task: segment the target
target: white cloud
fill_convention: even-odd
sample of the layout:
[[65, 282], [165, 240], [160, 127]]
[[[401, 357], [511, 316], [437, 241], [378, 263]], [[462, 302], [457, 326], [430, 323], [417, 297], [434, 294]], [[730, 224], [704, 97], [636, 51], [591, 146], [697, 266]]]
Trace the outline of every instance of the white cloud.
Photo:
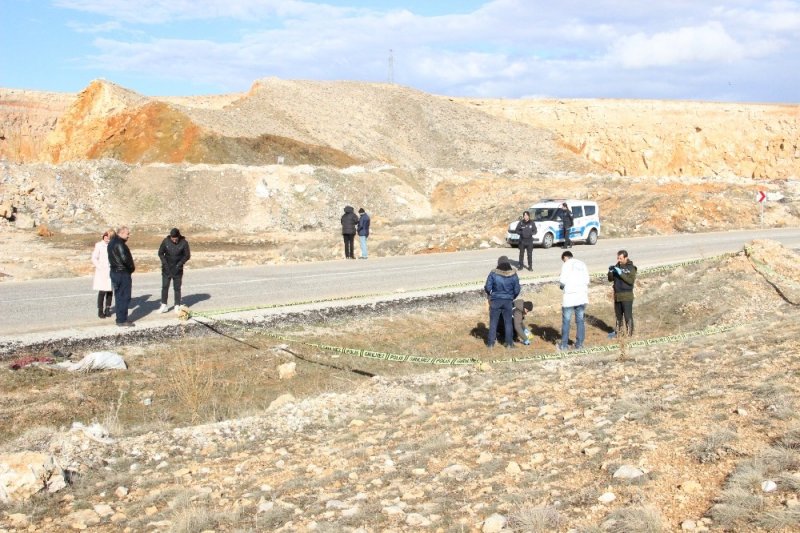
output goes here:
[[339, 17], [354, 10], [298, 0], [172, 0], [168, 1], [158, 0], [55, 0], [54, 4], [60, 7], [107, 17], [124, 22], [150, 24], [161, 24], [181, 20], [195, 20], [223, 18], [250, 20], [266, 17], [290, 18], [294, 17], [313, 18], [322, 18]]
[[122, 30], [122, 25], [117, 21], [112, 21], [96, 24], [86, 24], [72, 21], [67, 23], [67, 26], [77, 33], [81, 33], [92, 34], [112, 32]]
[[[405, 9], [388, 10], [333, 6], [301, 0], [55, 0], [60, 6], [91, 15], [95, 24], [74, 27], [75, 32], [121, 24], [149, 34], [122, 35], [94, 41], [98, 52], [84, 61], [91, 70], [124, 73], [159, 80], [183, 80], [224, 90], [245, 90], [254, 79], [273, 75], [286, 78], [386, 81], [388, 49], [395, 51], [395, 81], [427, 91], [444, 94], [512, 97], [527, 94], [559, 96], [622, 96], [700, 98], [732, 94], [729, 82], [758, 60], [760, 76], [780, 75], [796, 79], [795, 57], [777, 52], [798, 48], [800, 31], [800, 1], [731, 0], [725, 7], [696, 1], [566, 0], [556, 3], [539, 0], [490, 0], [473, 12], [426, 17]], [[192, 39], [183, 24], [183, 39], [168, 39], [173, 21], [202, 20], [202, 32]], [[224, 39], [214, 37], [214, 23], [220, 18], [229, 26]], [[231, 23], [243, 22], [237, 31], [230, 32]]]
[[750, 53], [747, 48], [732, 38], [718, 22], [712, 22], [704, 26], [679, 28], [675, 30], [648, 35], [640, 33], [620, 38], [611, 47], [608, 58], [611, 62], [618, 62], [627, 68], [643, 68], [657, 66], [667, 66], [699, 62], [733, 62], [745, 58]]

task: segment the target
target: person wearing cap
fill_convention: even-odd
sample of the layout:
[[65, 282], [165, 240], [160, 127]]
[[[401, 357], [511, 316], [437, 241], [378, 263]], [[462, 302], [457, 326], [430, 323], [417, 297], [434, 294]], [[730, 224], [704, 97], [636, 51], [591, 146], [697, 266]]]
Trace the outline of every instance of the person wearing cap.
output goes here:
[[115, 235], [114, 229], [108, 229], [103, 233], [100, 241], [96, 243], [91, 258], [92, 263], [95, 267], [95, 271], [93, 281], [93, 290], [98, 291], [97, 301], [98, 317], [104, 319], [111, 316], [110, 309], [113, 295], [111, 282], [109, 261], [108, 254], [108, 243]]
[[536, 224], [530, 217], [530, 212], [525, 210], [514, 231], [520, 236], [518, 244], [519, 250], [519, 259], [518, 264], [520, 270], [524, 269], [524, 256], [527, 251], [528, 265], [528, 270], [532, 272], [532, 263], [534, 240], [534, 236], [537, 232]]
[[361, 254], [360, 259], [367, 259], [368, 257], [367, 240], [369, 236], [370, 224], [370, 218], [363, 207], [358, 209], [359, 217], [357, 225], [357, 232], [360, 242]]
[[562, 248], [566, 249], [572, 247], [572, 242], [570, 238], [570, 233], [574, 224], [572, 211], [571, 210], [566, 202], [563, 202], [561, 208], [558, 213], [562, 221], [563, 228], [564, 240]]
[[496, 344], [497, 328], [501, 315], [504, 323], [504, 338], [506, 347], [513, 348], [513, 332], [512, 303], [521, 292], [519, 278], [515, 270], [511, 267], [508, 257], [502, 255], [498, 260], [497, 267], [490, 272], [485, 283], [484, 290], [489, 301], [490, 309], [490, 321], [487, 344], [490, 349]]
[[184, 265], [191, 258], [189, 243], [181, 234], [178, 228], [172, 228], [168, 236], [161, 243], [158, 252], [162, 267], [162, 280], [161, 303], [159, 312], [164, 313], [169, 309], [167, 304], [170, 282], [172, 282], [174, 291], [174, 307], [176, 312], [180, 312], [183, 269]]

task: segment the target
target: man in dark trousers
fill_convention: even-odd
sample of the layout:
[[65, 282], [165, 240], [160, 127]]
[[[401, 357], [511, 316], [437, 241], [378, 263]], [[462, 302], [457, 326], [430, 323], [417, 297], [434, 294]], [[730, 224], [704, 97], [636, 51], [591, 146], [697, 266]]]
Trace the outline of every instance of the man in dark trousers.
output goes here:
[[572, 212], [565, 201], [561, 207], [560, 214], [562, 222], [563, 227], [564, 239], [563, 247], [564, 249], [572, 247], [572, 243], [570, 237], [570, 233], [573, 226], [574, 225]]
[[506, 347], [513, 348], [513, 333], [512, 302], [520, 294], [521, 289], [517, 273], [511, 266], [509, 260], [506, 256], [501, 256], [498, 260], [497, 267], [490, 272], [487, 278], [484, 289], [489, 300], [490, 310], [490, 320], [487, 343], [489, 348], [493, 348], [496, 341], [498, 321], [502, 315], [504, 323], [504, 339]]
[[131, 298], [132, 288], [132, 274], [135, 270], [135, 265], [129, 248], [126, 243], [130, 235], [129, 227], [123, 226], [118, 229], [116, 236], [108, 243], [107, 250], [109, 262], [110, 276], [116, 304], [116, 325], [120, 327], [134, 327], [134, 323], [128, 321], [128, 309]]
[[528, 270], [532, 271], [533, 236], [537, 233], [536, 224], [531, 220], [529, 211], [524, 211], [523, 216], [517, 224], [515, 231], [520, 237], [519, 242], [519, 268], [521, 271], [524, 267], [524, 255], [527, 251], [528, 265]]
[[367, 259], [368, 257], [367, 240], [369, 236], [370, 224], [370, 218], [363, 207], [358, 210], [359, 216], [357, 227], [357, 232], [360, 240], [361, 254], [360, 259]]
[[158, 254], [162, 267], [162, 279], [161, 306], [159, 312], [165, 313], [169, 310], [167, 305], [170, 282], [173, 282], [174, 294], [174, 306], [176, 313], [180, 313], [182, 279], [184, 266], [191, 256], [188, 241], [181, 234], [178, 228], [172, 228], [168, 236], [162, 242], [158, 250]]
[[[637, 268], [629, 258], [627, 250], [618, 250], [616, 264], [609, 266], [607, 278], [613, 285], [616, 326], [615, 332], [609, 334], [610, 338], [623, 333], [632, 336], [634, 332], [633, 306], [634, 296], [634, 285], [637, 272]], [[623, 330], [623, 321], [625, 329]]]
[[342, 233], [345, 251], [345, 257], [348, 259], [355, 259], [354, 252], [354, 240], [359, 219], [355, 213], [353, 207], [348, 205], [344, 209], [344, 213], [341, 218]]

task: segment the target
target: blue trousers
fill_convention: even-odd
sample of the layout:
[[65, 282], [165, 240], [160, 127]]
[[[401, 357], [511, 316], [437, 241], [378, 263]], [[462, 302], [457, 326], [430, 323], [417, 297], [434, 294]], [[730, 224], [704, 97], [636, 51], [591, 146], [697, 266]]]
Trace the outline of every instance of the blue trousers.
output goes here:
[[126, 272], [110, 272], [112, 286], [116, 302], [116, 324], [125, 323], [128, 319], [128, 309], [131, 298], [132, 290], [132, 281], [131, 274]]
[[584, 343], [585, 335], [585, 304], [572, 307], [562, 307], [562, 333], [561, 348], [565, 349], [568, 347], [570, 326], [573, 313], [576, 319], [576, 337], [575, 348], [582, 348]]
[[502, 315], [504, 321], [505, 345], [509, 346], [513, 345], [513, 329], [512, 306], [512, 300], [494, 300], [490, 302], [490, 321], [487, 345], [491, 347], [496, 343], [497, 329], [500, 316]]
[[368, 258], [367, 241], [368, 237], [360, 235], [359, 237], [360, 243], [361, 253], [361, 257]]

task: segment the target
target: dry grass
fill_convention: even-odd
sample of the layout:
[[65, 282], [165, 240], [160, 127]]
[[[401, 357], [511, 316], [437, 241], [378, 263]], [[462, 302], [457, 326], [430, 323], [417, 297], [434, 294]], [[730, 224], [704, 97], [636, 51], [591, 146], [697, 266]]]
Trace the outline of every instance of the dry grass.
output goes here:
[[[720, 494], [711, 510], [711, 516], [724, 528], [763, 528], [769, 530], [791, 530], [800, 527], [800, 510], [783, 507], [783, 500], [789, 494], [793, 494], [795, 498], [800, 494], [800, 481], [796, 474], [800, 464], [800, 450], [778, 444], [765, 450], [756, 456], [741, 463], [729, 478], [724, 489]], [[792, 429], [777, 442], [795, 443], [796, 430]], [[768, 481], [776, 482], [777, 488], [774, 492], [764, 492], [762, 484]]]
[[544, 533], [558, 530], [563, 525], [564, 521], [557, 509], [551, 506], [539, 506], [532, 504], [527, 504], [519, 507], [509, 516], [509, 526], [515, 531], [531, 533]]
[[211, 398], [215, 396], [216, 380], [214, 363], [197, 353], [179, 350], [169, 366], [169, 378], [173, 393], [177, 400], [190, 415], [190, 422], [194, 423], [200, 418], [201, 410], [207, 407]]
[[710, 463], [718, 461], [724, 455], [733, 450], [729, 445], [737, 439], [736, 433], [729, 429], [716, 429], [709, 434], [700, 442], [696, 443], [690, 447], [689, 452], [691, 456], [701, 463]]
[[641, 507], [632, 507], [622, 508], [612, 512], [603, 524], [603, 530], [612, 533], [659, 533], [665, 530], [663, 518], [661, 514], [656, 508], [649, 506], [643, 506]]

